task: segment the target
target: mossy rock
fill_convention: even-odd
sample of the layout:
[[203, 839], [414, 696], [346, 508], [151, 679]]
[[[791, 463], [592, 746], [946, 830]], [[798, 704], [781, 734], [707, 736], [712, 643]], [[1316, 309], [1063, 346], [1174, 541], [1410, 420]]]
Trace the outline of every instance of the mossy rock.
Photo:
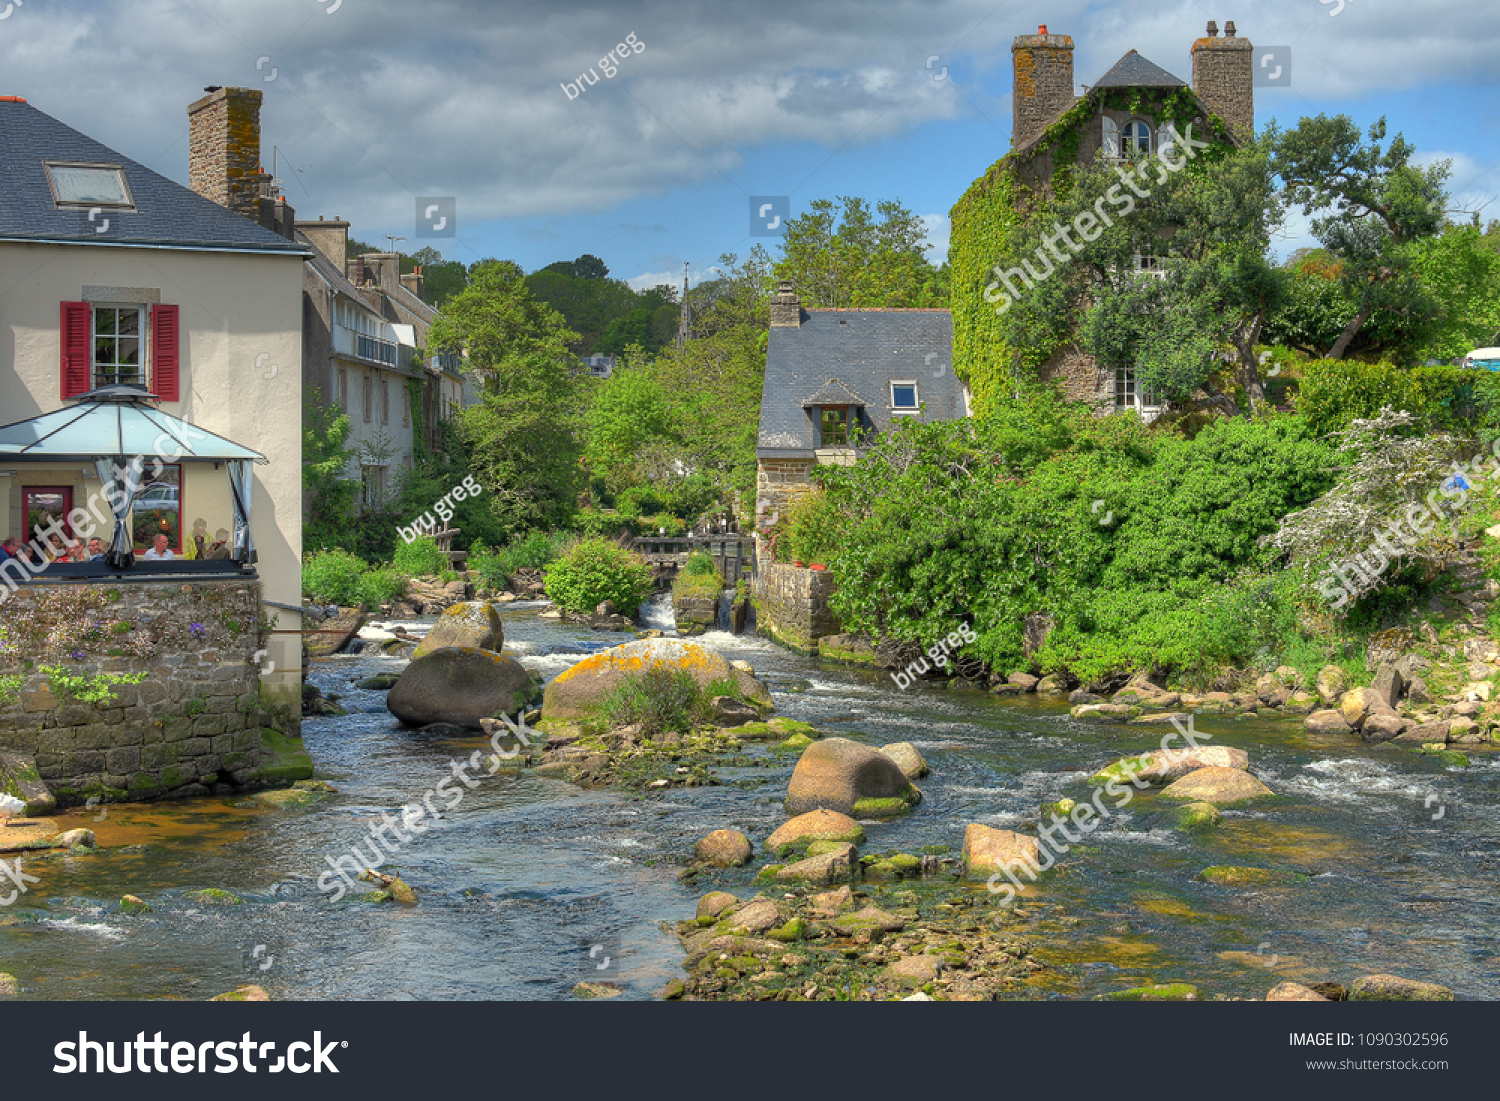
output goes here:
[[1177, 829], [1190, 832], [1217, 828], [1222, 822], [1222, 813], [1211, 804], [1200, 802], [1193, 802], [1176, 809], [1174, 824]]
[[734, 736], [743, 741], [785, 741], [802, 734], [810, 742], [821, 738], [824, 733], [809, 723], [782, 717], [777, 717], [766, 721], [747, 723], [734, 728]]
[[130, 915], [141, 914], [151, 912], [152, 907], [143, 900], [134, 895], [127, 894], [122, 897], [120, 904], [120, 913]]
[[799, 754], [813, 743], [813, 739], [804, 734], [798, 733], [772, 747], [772, 752], [779, 754]]
[[356, 682], [355, 687], [367, 690], [390, 690], [400, 678], [399, 674], [391, 673], [379, 673]]
[[894, 853], [873, 860], [865, 866], [866, 875], [879, 879], [891, 880], [920, 874], [922, 858], [908, 854]]
[[914, 786], [911, 789], [914, 797], [904, 798], [899, 796], [883, 798], [867, 798], [856, 801], [853, 805], [851, 815], [857, 818], [887, 818], [905, 814], [921, 799]]
[[1118, 759], [1099, 771], [1089, 778], [1088, 783], [1098, 786], [1102, 786], [1112, 782], [1122, 785], [1131, 783], [1133, 775], [1148, 763], [1149, 755], [1144, 753]]
[[264, 1002], [271, 1000], [267, 992], [261, 987], [257, 985], [249, 985], [214, 997], [208, 1000], [215, 1001]]
[[804, 938], [807, 933], [807, 925], [802, 917], [793, 917], [780, 927], [769, 930], [765, 935], [770, 939], [783, 942], [793, 942]]
[[622, 989], [617, 985], [610, 983], [586, 982], [579, 982], [572, 990], [573, 997], [583, 1000], [596, 1000], [616, 997], [623, 993]]
[[261, 732], [260, 779], [269, 786], [288, 785], [298, 780], [311, 779], [314, 774], [314, 766], [301, 738], [287, 735], [271, 728], [261, 727]]
[[317, 802], [324, 798], [324, 792], [287, 788], [256, 793], [250, 801], [256, 805], [278, 809], [286, 809], [304, 806]]
[[756, 878], [756, 882], [776, 882], [777, 874], [788, 865], [781, 863], [765, 865], [758, 872]]
[[1439, 760], [1447, 767], [1467, 768], [1471, 762], [1464, 753], [1448, 749], [1440, 743], [1427, 743], [1412, 750], [1419, 755], [1429, 757]]
[[1261, 868], [1236, 866], [1216, 865], [1204, 869], [1198, 876], [1201, 880], [1223, 886], [1246, 886], [1281, 885], [1306, 881], [1308, 877], [1297, 873]]
[[1040, 806], [1040, 815], [1042, 819], [1049, 820], [1054, 817], [1066, 819], [1070, 816], [1077, 805], [1075, 801], [1069, 798], [1063, 798], [1056, 801], [1045, 803]]
[[1160, 985], [1154, 984], [1101, 995], [1100, 1000], [1119, 1001], [1198, 1001], [1201, 995], [1197, 986], [1186, 983], [1169, 983]]
[[208, 888], [193, 893], [189, 896], [193, 901], [206, 905], [216, 905], [231, 906], [243, 904], [243, 900], [230, 892], [216, 888]]
[[845, 842], [830, 840], [816, 840], [809, 843], [804, 854], [808, 858], [822, 855], [826, 853], [839, 851], [843, 849]]

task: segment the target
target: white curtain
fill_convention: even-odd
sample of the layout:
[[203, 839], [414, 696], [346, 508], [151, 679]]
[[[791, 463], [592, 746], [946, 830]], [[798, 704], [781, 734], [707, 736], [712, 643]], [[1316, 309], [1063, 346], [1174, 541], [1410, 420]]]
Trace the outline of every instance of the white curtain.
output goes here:
[[[126, 568], [131, 564], [133, 540], [129, 524], [129, 516], [135, 500], [142, 486], [145, 460], [143, 456], [129, 457], [126, 467], [119, 467], [111, 458], [96, 458], [95, 463], [96, 474], [114, 517], [114, 532], [106, 556], [107, 563], [118, 570]], [[111, 485], [117, 487], [117, 492], [108, 492]]]
[[1121, 156], [1120, 130], [1117, 124], [1107, 116], [1102, 119], [1104, 153], [1107, 158], [1118, 160]]

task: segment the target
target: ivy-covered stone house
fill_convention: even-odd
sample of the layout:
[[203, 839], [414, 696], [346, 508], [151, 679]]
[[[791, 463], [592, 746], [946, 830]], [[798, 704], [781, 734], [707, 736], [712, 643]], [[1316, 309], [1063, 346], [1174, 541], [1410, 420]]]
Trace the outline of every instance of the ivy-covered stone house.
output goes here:
[[[1009, 347], [1001, 333], [996, 306], [996, 262], [1011, 254], [1009, 239], [1025, 212], [1052, 195], [1059, 172], [1100, 158], [1120, 161], [1169, 150], [1173, 132], [1213, 144], [1235, 144], [1254, 133], [1253, 46], [1228, 22], [1221, 38], [1216, 23], [1209, 21], [1206, 34], [1191, 43], [1191, 85], [1131, 49], [1090, 86], [1074, 85], [1073, 38], [1040, 27], [1037, 34], [1017, 36], [1013, 42], [1013, 133], [1011, 150], [970, 187], [953, 208], [950, 251], [955, 369], [969, 386], [977, 412], [1005, 399], [1023, 376], [1058, 381], [1067, 397], [1094, 402], [1102, 412], [1136, 410], [1149, 419], [1157, 410], [1151, 396], [1138, 388], [1130, 365], [1101, 366], [1067, 335], [1050, 346]], [[1137, 264], [1150, 271], [1152, 257], [1138, 257]]]

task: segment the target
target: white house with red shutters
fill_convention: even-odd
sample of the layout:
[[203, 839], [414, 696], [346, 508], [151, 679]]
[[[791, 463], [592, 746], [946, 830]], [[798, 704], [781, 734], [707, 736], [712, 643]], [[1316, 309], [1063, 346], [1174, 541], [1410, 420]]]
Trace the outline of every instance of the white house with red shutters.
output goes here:
[[[202, 559], [220, 537], [242, 573], [259, 575], [264, 601], [283, 606], [272, 650], [279, 684], [290, 688], [300, 680], [300, 606], [303, 267], [311, 249], [181, 186], [14, 97], [0, 97], [0, 536], [29, 540], [50, 520], [71, 535], [89, 509], [108, 518], [104, 531], [113, 577], [126, 582], [156, 534], [165, 534], [176, 559]], [[139, 457], [145, 476], [124, 509], [100, 503], [117, 470]]]

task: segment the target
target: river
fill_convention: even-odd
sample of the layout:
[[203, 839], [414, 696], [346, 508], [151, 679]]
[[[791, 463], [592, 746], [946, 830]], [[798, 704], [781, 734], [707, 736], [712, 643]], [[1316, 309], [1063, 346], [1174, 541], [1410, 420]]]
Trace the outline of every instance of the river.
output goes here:
[[[784, 819], [779, 803], [792, 765], [722, 771], [726, 784], [637, 797], [529, 775], [484, 777], [440, 827], [410, 840], [390, 861], [421, 898], [416, 908], [328, 899], [316, 879], [380, 817], [418, 799], [486, 740], [432, 738], [397, 726], [384, 708], [384, 693], [353, 688], [352, 681], [405, 664], [373, 653], [317, 661], [309, 679], [352, 711], [347, 717], [304, 719], [305, 745], [337, 792], [306, 808], [273, 810], [226, 797], [81, 810], [58, 815], [60, 826], [94, 828], [104, 853], [24, 862], [39, 881], [0, 912], [4, 966], [31, 999], [205, 998], [254, 981], [277, 999], [564, 999], [579, 980], [608, 980], [643, 1000], [680, 974], [681, 950], [662, 924], [691, 917], [697, 897], [714, 886], [745, 895], [760, 863], [685, 885], [676, 878], [695, 840], [716, 828], [740, 828], [758, 842]], [[1343, 981], [1380, 971], [1444, 984], [1466, 999], [1500, 998], [1497, 920], [1500, 759], [1478, 752], [1464, 771], [1398, 749], [1309, 736], [1295, 722], [1201, 716], [1197, 730], [1250, 753], [1251, 769], [1285, 800], [1245, 812], [1227, 812], [1222, 828], [1202, 836], [1176, 833], [1143, 795], [1110, 819], [1027, 895], [1044, 996], [1086, 997], [1150, 980], [1195, 982], [1208, 995], [1260, 997], [1281, 978]], [[1120, 754], [1155, 747], [1162, 729], [1082, 726], [1059, 703], [924, 687], [898, 691], [888, 676], [804, 659], [756, 638], [711, 633], [698, 641], [755, 665], [783, 715], [874, 744], [911, 740], [932, 764], [920, 807], [901, 821], [867, 826], [869, 851], [959, 847], [968, 821], [1033, 832], [1039, 802], [1088, 794], [1087, 775]], [[550, 678], [589, 652], [624, 640], [539, 621], [535, 603], [505, 608], [506, 649]], [[1200, 882], [1196, 873], [1218, 863], [1300, 871], [1306, 877], [1275, 887], [1231, 888]], [[190, 894], [214, 886], [241, 896], [243, 905], [205, 906]], [[143, 897], [153, 910], [135, 917], [118, 912], [123, 893]]]

